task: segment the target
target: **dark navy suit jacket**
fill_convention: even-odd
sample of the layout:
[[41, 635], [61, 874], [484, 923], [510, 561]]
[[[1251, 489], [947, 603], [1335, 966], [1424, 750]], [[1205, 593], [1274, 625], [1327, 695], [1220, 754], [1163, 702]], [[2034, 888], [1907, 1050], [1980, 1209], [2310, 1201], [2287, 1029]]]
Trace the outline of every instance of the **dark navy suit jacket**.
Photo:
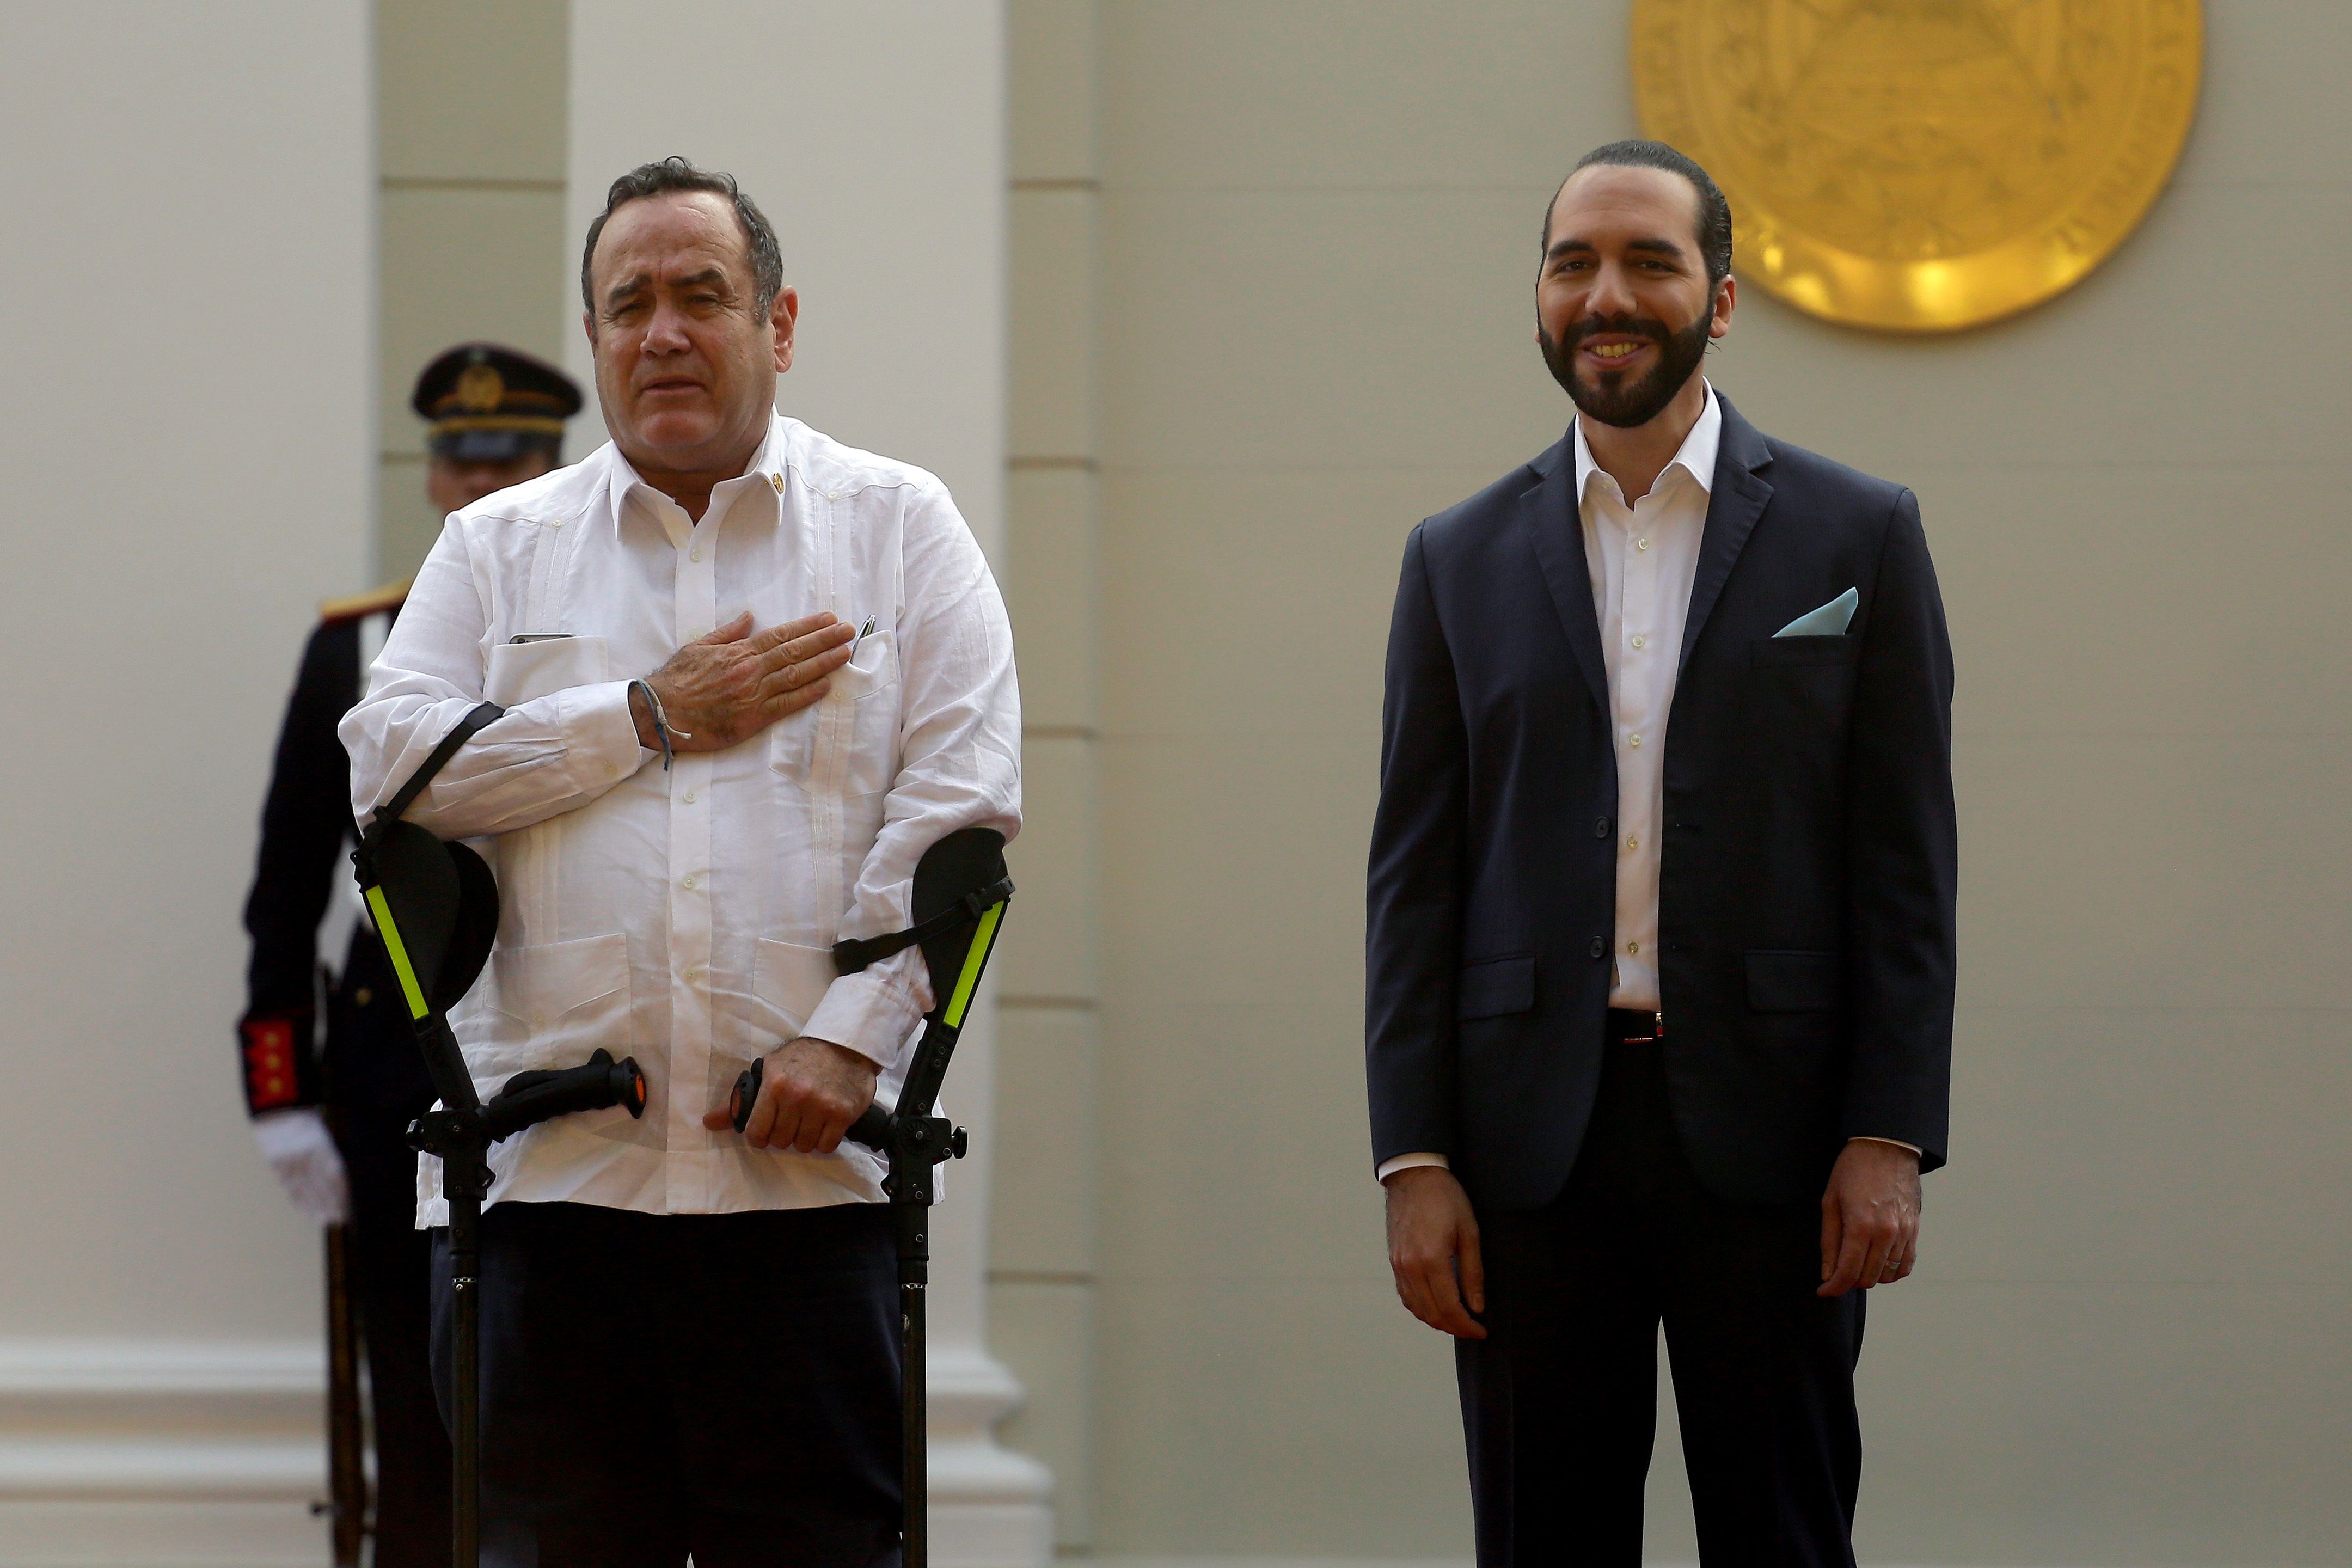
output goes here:
[[[1759, 434], [1724, 400], [1720, 445], [1666, 731], [1659, 932], [1664, 1062], [1675, 1121], [1698, 1178], [1721, 1196], [1760, 1203], [1815, 1199], [1844, 1140], [1861, 1134], [1916, 1144], [1928, 1170], [1945, 1162], [1955, 965], [1956, 831], [1949, 763], [1952, 663], [1942, 606], [1913, 494]], [[1563, 440], [1523, 468], [1415, 529], [1407, 543], [1387, 659], [1381, 783], [1369, 874], [1367, 1060], [1375, 1161], [1421, 1150], [1444, 1153], [1478, 1205], [1525, 1209], [1550, 1202], [1574, 1166], [1599, 1080], [1613, 935], [1617, 783], [1605, 671], [1574, 486], [1573, 440]], [[1853, 587], [1860, 602], [1844, 636], [1775, 638], [1776, 630]]]

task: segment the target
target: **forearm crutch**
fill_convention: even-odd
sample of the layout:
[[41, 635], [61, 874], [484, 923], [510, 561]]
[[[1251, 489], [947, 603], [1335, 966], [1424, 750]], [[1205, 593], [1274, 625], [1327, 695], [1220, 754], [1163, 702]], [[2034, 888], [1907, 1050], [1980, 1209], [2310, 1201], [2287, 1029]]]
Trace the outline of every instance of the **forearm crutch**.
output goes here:
[[[910, 946], [920, 946], [937, 1004], [928, 1015], [895, 1107], [869, 1106], [845, 1134], [885, 1156], [888, 1166], [883, 1185], [896, 1221], [898, 1284], [901, 1307], [902, 1568], [928, 1568], [927, 1325], [926, 1304], [929, 1257], [928, 1213], [936, 1197], [935, 1166], [967, 1152], [967, 1131], [931, 1113], [1013, 889], [1003, 858], [1003, 836], [990, 829], [970, 828], [950, 834], [925, 853], [913, 878], [913, 927], [884, 937], [837, 942], [832, 951], [838, 973], [851, 974]], [[737, 1080], [730, 1107], [739, 1132], [747, 1125], [764, 1076], [762, 1061], [754, 1060]]]
[[363, 898], [403, 993], [439, 1103], [408, 1129], [411, 1146], [442, 1159], [455, 1313], [452, 1377], [453, 1559], [457, 1568], [478, 1568], [479, 1552], [479, 1220], [490, 1183], [489, 1145], [554, 1116], [620, 1105], [640, 1117], [647, 1102], [646, 1080], [633, 1058], [616, 1062], [602, 1048], [577, 1068], [515, 1074], [491, 1101], [481, 1101], [446, 1015], [469, 990], [489, 956], [499, 921], [496, 880], [480, 857], [462, 843], [446, 843], [401, 816], [463, 742], [504, 713], [498, 705], [484, 702], [469, 712], [373, 818], [352, 858]]

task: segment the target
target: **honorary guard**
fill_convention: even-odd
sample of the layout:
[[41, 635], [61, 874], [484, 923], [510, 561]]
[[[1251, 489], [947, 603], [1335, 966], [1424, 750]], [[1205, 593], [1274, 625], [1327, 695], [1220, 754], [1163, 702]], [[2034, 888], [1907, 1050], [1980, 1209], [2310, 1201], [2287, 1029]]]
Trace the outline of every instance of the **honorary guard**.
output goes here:
[[[483, 1561], [545, 1564], [863, 1567], [896, 1561], [898, 1516], [895, 1253], [876, 1159], [842, 1133], [878, 1094], [889, 1100], [930, 991], [918, 949], [836, 977], [829, 945], [909, 926], [911, 877], [925, 850], [954, 829], [1019, 827], [1019, 716], [1011, 633], [996, 584], [946, 489], [921, 468], [845, 447], [773, 408], [799, 310], [770, 222], [731, 178], [670, 158], [618, 178], [583, 249], [584, 322], [611, 442], [577, 465], [457, 511], [426, 561], [342, 737], [353, 758], [352, 805], [366, 816], [482, 701], [507, 710], [456, 751], [406, 817], [445, 838], [486, 839], [504, 914], [488, 966], [450, 1020], [484, 1097], [518, 1071], [575, 1067], [601, 1047], [643, 1066], [650, 1094], [641, 1120], [617, 1109], [554, 1120], [493, 1146], [493, 1184], [481, 1229]], [[444, 1237], [436, 1241], [436, 1363], [446, 1408], [450, 1310]], [[745, 1133], [731, 1129], [729, 1089], [755, 1058], [765, 1080]], [[425, 1163], [421, 1224], [446, 1224], [437, 1162]]]
[[1955, 964], [1956, 834], [1948, 756], [1952, 662], [1939, 596], [1913, 494], [1758, 432], [1699, 373], [1706, 346], [1731, 326], [1730, 209], [1703, 169], [1659, 142], [1616, 142], [1584, 157], [1547, 213], [1536, 291], [1538, 346], [1578, 412], [1559, 444], [1411, 533], [1388, 647], [1381, 795], [1370, 858], [1367, 1045], [1374, 1159], [1386, 1189], [1391, 1263], [1404, 1304], [1454, 1341], [1481, 1563], [1638, 1564], [1663, 1321], [1705, 1563], [1847, 1564], [1862, 1455], [1853, 1385], [1867, 1289], [1906, 1278], [1916, 1260], [1920, 1172], [1944, 1163]]
[[[345, 1224], [350, 1301], [363, 1336], [375, 1418], [378, 1568], [447, 1561], [449, 1458], [427, 1373], [428, 1251], [414, 1223], [417, 1168], [404, 1130], [432, 1100], [414, 1037], [373, 932], [355, 920], [340, 973], [320, 968], [319, 931], [335, 900], [352, 902], [350, 761], [336, 731], [407, 592], [405, 582], [323, 606], [321, 622], [310, 637], [279, 736], [246, 922], [252, 939], [247, 1011], [238, 1025], [246, 1095], [258, 1141], [299, 1210], [324, 1226]], [[477, 342], [438, 355], [417, 379], [411, 405], [429, 423], [426, 495], [446, 514], [555, 467], [565, 420], [582, 406], [579, 389], [561, 372], [513, 349]], [[319, 1012], [324, 1005], [324, 1054], [319, 1052]]]

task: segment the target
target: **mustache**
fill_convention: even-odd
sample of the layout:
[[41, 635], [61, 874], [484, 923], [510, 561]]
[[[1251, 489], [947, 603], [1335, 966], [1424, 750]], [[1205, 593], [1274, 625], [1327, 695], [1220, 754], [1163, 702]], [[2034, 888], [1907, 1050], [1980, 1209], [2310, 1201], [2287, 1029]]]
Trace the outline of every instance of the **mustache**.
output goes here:
[[1674, 334], [1662, 321], [1627, 315], [1612, 316], [1592, 315], [1574, 323], [1565, 334], [1566, 346], [1572, 348], [1586, 339], [1599, 335], [1628, 335], [1646, 338], [1663, 346], [1670, 342]]

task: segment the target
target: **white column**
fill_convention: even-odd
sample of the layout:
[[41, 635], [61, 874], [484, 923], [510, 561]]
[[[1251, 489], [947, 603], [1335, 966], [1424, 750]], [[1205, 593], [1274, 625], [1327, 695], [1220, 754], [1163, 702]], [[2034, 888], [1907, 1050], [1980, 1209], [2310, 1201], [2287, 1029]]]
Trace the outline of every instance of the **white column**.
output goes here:
[[[1003, 0], [684, 0], [653, 8], [633, 0], [572, 0], [568, 227], [583, 237], [614, 178], [638, 163], [675, 153], [734, 174], [777, 227], [788, 279], [802, 295], [794, 367], [779, 386], [780, 408], [845, 442], [922, 465], [942, 477], [1001, 574], [1003, 568], [1005, 132]], [[930, 1344], [933, 1557], [956, 1567], [1040, 1563], [1050, 1555], [1049, 1477], [1041, 1465], [998, 1446], [992, 1429], [1022, 1398], [1017, 1382], [985, 1349], [984, 1277], [994, 1017], [985, 1000], [965, 1032], [946, 1091], [947, 1109], [973, 1131], [973, 1157], [950, 1166], [933, 1232]], [[569, 362], [584, 388], [593, 384], [585, 339], [573, 335]], [[579, 314], [576, 275], [564, 280], [570, 314]]]
[[320, 1236], [292, 1213], [254, 1147], [240, 1097], [231, 1027], [242, 1006], [246, 944], [237, 920], [277, 726], [319, 599], [364, 587], [373, 492], [373, 164], [368, 7], [357, 0], [251, 0], [235, 6], [7, 3], [0, 11], [0, 137], [13, 172], [0, 239], [0, 471], [9, 476], [0, 631], [8, 742], [0, 752], [0, 853], [7, 888], [0, 932], [0, 1026], [15, 1131], [1, 1142], [0, 1562], [322, 1562], [328, 1537], [306, 1504], [322, 1491]]

